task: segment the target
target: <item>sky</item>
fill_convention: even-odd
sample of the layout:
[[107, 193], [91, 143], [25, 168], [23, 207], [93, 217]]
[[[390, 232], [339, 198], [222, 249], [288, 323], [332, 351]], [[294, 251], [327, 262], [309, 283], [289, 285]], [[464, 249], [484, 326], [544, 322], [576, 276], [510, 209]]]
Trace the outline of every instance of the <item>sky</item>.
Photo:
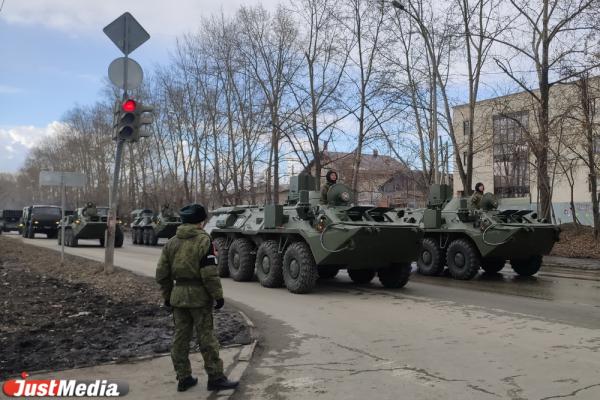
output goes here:
[[35, 144], [60, 130], [63, 114], [75, 106], [92, 104], [101, 98], [101, 91], [107, 78], [108, 66], [112, 60], [122, 55], [117, 47], [103, 34], [103, 28], [126, 11], [130, 12], [151, 36], [150, 40], [134, 51], [130, 56], [149, 72], [156, 65], [166, 63], [178, 37], [186, 33], [197, 31], [202, 18], [222, 12], [226, 14], [234, 13], [241, 5], [254, 5], [260, 3], [268, 9], [274, 9], [279, 0], [179, 0], [175, 1], [143, 0], [0, 0], [0, 128], [0, 172], [15, 172], [21, 167], [27, 153]]

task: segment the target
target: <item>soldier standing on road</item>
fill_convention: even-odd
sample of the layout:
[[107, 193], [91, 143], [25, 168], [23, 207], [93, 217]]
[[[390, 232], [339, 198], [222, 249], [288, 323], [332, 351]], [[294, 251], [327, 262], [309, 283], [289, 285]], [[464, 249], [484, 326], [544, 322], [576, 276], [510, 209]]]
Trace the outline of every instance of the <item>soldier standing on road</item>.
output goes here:
[[471, 197], [470, 201], [473, 208], [478, 209], [480, 208], [480, 204], [482, 197], [483, 197], [485, 188], [483, 183], [479, 182], [475, 185], [475, 190]]
[[189, 348], [194, 327], [208, 377], [207, 389], [212, 391], [236, 388], [239, 382], [228, 381], [223, 372], [223, 363], [219, 356], [219, 344], [214, 334], [212, 308], [219, 309], [224, 305], [222, 288], [213, 256], [209, 256], [211, 245], [210, 237], [201, 227], [207, 215], [204, 207], [199, 204], [190, 204], [179, 211], [182, 223], [178, 228], [176, 236], [170, 239], [164, 247], [156, 271], [156, 280], [161, 287], [166, 307], [172, 307], [175, 330], [171, 354], [178, 381], [177, 391], [184, 391], [197, 384], [197, 378], [193, 377], [189, 357]]
[[327, 204], [327, 195], [329, 190], [333, 185], [337, 183], [338, 175], [337, 177], [337, 172], [333, 170], [329, 170], [326, 175], [326, 183], [322, 186], [321, 191], [320, 204]]

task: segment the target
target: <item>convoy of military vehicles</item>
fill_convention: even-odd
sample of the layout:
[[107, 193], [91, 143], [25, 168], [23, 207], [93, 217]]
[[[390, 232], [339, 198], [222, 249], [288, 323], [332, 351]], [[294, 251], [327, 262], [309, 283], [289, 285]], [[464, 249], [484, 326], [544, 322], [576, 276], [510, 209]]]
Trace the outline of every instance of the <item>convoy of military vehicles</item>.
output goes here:
[[[446, 185], [431, 185], [426, 209], [414, 209], [353, 205], [353, 191], [343, 183], [337, 183], [330, 187], [323, 202], [317, 189], [317, 180], [308, 174], [291, 177], [289, 196], [285, 205], [243, 205], [222, 207], [212, 210], [204, 228], [212, 236], [220, 277], [230, 277], [237, 281], [250, 281], [256, 277], [262, 286], [271, 288], [284, 286], [292, 293], [307, 293], [314, 289], [318, 278], [331, 279], [344, 269], [355, 284], [367, 284], [377, 277], [383, 287], [402, 288], [410, 278], [412, 261], [417, 261], [417, 271], [422, 275], [438, 276], [447, 271], [452, 278], [466, 280], [473, 278], [482, 268], [485, 273], [498, 273], [508, 263], [518, 275], [531, 276], [539, 272], [544, 254], [548, 254], [559, 237], [560, 228], [538, 217], [535, 211], [526, 208], [503, 207], [491, 192], [482, 196], [479, 207], [475, 207], [465, 198], [452, 198], [451, 188]], [[64, 245], [76, 247], [81, 239], [96, 239], [104, 247], [108, 208], [89, 203], [73, 211], [66, 211], [63, 220], [61, 207], [46, 205], [32, 205], [19, 210], [3, 210], [0, 214], [0, 233], [16, 230], [25, 238], [35, 238], [35, 233], [42, 233], [61, 242], [60, 228], [64, 227]], [[149, 208], [135, 209], [131, 214], [130, 232], [133, 244], [156, 246], [160, 238], [169, 239], [175, 235], [181, 220], [167, 203], [157, 215]], [[125, 238], [120, 219], [116, 228], [115, 247], [122, 247]]]

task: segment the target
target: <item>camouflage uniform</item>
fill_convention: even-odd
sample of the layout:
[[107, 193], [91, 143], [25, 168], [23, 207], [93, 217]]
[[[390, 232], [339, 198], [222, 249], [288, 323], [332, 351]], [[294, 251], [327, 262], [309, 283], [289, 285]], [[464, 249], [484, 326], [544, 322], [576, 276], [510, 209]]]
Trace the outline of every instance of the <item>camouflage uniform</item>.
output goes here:
[[178, 227], [176, 236], [170, 239], [164, 247], [156, 271], [156, 281], [160, 284], [164, 299], [169, 302], [173, 308], [173, 315], [175, 330], [171, 354], [174, 367], [178, 380], [191, 376], [191, 367], [189, 359], [189, 347], [193, 329], [195, 326], [197, 339], [209, 380], [214, 380], [224, 377], [223, 370], [223, 363], [219, 356], [219, 344], [213, 330], [213, 316], [212, 312], [214, 301], [223, 298], [223, 294], [216, 265], [207, 265], [206, 258], [211, 245], [210, 237], [205, 231], [191, 224], [184, 224]]
[[326, 182], [321, 188], [320, 204], [326, 205], [328, 203], [327, 196], [329, 190], [334, 184], [335, 183]]
[[480, 191], [476, 191], [472, 194], [470, 202], [472, 207], [476, 209], [479, 209], [481, 200], [483, 197], [483, 193], [479, 192]]

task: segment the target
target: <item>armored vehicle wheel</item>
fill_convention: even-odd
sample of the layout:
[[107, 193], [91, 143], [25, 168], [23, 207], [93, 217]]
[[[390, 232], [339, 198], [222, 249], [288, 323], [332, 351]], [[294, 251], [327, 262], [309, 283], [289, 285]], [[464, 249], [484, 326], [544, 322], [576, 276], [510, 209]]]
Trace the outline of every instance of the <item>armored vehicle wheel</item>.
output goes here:
[[447, 254], [447, 262], [450, 274], [454, 279], [467, 280], [472, 279], [477, 273], [481, 265], [481, 261], [479, 253], [476, 247], [470, 242], [464, 239], [456, 239], [448, 245]]
[[132, 243], [134, 244], [138, 244], [138, 238], [137, 231], [139, 230], [134, 229], [131, 231]]
[[220, 277], [229, 277], [228, 258], [228, 253], [229, 249], [227, 246], [227, 238], [223, 237], [218, 237], [213, 240], [213, 244], [215, 252], [217, 256], [217, 266], [218, 272]]
[[78, 247], [78, 239], [71, 229], [70, 242], [70, 246], [73, 247]]
[[144, 244], [151, 246], [152, 246], [156, 245], [158, 240], [155, 233], [153, 229], [149, 228], [151, 229], [146, 229], [147, 235], [147, 242]]
[[494, 274], [499, 272], [504, 268], [506, 260], [502, 258], [483, 258], [482, 261], [481, 266], [484, 271], [489, 274]]
[[228, 252], [228, 263], [230, 275], [234, 281], [250, 281], [254, 275], [255, 262], [256, 256], [254, 244], [250, 240], [243, 238], [238, 238], [233, 241]]
[[375, 277], [376, 271], [371, 269], [348, 269], [348, 273], [351, 279], [354, 283], [361, 284], [366, 284], [370, 282]]
[[320, 279], [333, 279], [338, 274], [339, 270], [339, 268], [334, 266], [319, 266], [318, 269], [318, 275]]
[[285, 251], [283, 262], [283, 275], [286, 288], [292, 293], [301, 294], [307, 293], [313, 290], [316, 285], [318, 277], [318, 273], [316, 264], [309, 247], [305, 242], [293, 242]]
[[120, 248], [123, 246], [124, 238], [123, 234], [121, 233], [122, 234], [115, 233], [115, 246], [116, 248]]
[[277, 288], [283, 286], [283, 269], [282, 264], [283, 262], [281, 254], [279, 252], [279, 245], [277, 241], [269, 240], [262, 243], [258, 248], [256, 256], [256, 274], [262, 286], [270, 288]]
[[446, 262], [445, 252], [439, 246], [433, 238], [426, 238], [422, 241], [417, 262], [418, 270], [422, 275], [435, 276], [440, 275], [443, 273]]
[[143, 245], [143, 230], [138, 228], [134, 230], [135, 234], [136, 242], [136, 244], [141, 245]]
[[149, 245], [151, 244], [150, 239], [151, 229], [144, 229], [143, 232], [143, 244], [148, 246]]
[[410, 279], [411, 267], [411, 263], [406, 263], [402, 264], [396, 264], [389, 267], [379, 269], [377, 272], [378, 278], [381, 284], [386, 288], [390, 288], [394, 289], [404, 287]]
[[527, 259], [512, 259], [510, 260], [512, 268], [516, 273], [522, 276], [531, 276], [537, 273], [541, 267], [543, 259], [543, 256], [539, 255], [534, 255]]

